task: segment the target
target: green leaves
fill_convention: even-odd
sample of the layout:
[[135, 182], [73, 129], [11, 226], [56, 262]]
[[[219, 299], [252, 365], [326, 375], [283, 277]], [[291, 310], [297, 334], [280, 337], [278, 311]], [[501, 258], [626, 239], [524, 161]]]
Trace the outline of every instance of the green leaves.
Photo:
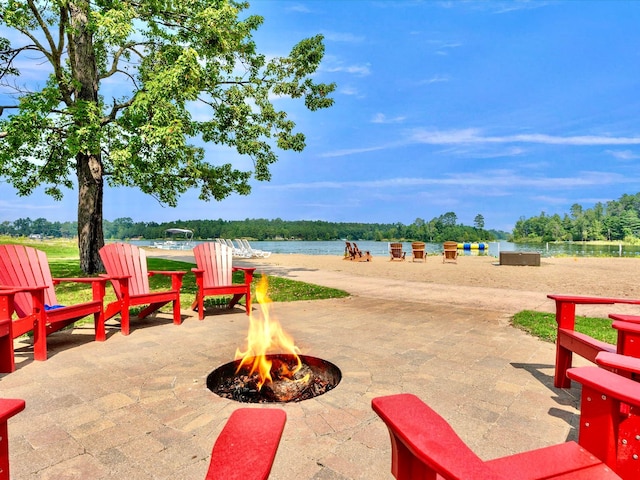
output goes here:
[[[264, 182], [271, 178], [269, 166], [277, 161], [277, 150], [303, 151], [306, 139], [284, 110], [277, 109], [271, 99], [283, 96], [302, 100], [310, 111], [332, 106], [335, 84], [316, 83], [313, 78], [324, 56], [323, 36], [319, 35], [298, 42], [287, 57], [267, 61], [258, 50], [251, 34], [263, 23], [262, 17], [251, 15], [239, 18], [249, 4], [230, 0], [187, 0], [180, 2], [149, 0], [132, 3], [122, 0], [100, 0], [90, 3], [0, 1], [0, 22], [24, 35], [10, 35], [15, 44], [0, 38], [0, 62], [5, 76], [19, 73], [20, 58], [27, 52], [49, 62], [38, 65], [49, 79], [44, 88], [33, 82], [26, 87], [4, 81], [0, 91], [17, 99], [14, 110], [5, 109], [0, 125], [0, 172], [25, 195], [41, 184], [52, 197], [61, 198], [63, 187], [71, 187], [76, 163], [98, 158], [101, 168], [91, 170], [100, 183], [102, 171], [111, 186], [135, 186], [167, 205], [176, 205], [180, 195], [190, 188], [198, 189], [202, 200], [220, 200], [234, 193], [249, 194], [251, 177]], [[224, 145], [253, 160], [251, 171], [204, 157], [203, 141]]]

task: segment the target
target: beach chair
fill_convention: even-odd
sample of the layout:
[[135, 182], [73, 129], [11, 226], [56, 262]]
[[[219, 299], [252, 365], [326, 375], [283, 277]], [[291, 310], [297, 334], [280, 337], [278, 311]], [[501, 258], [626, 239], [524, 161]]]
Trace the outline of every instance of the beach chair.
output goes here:
[[[388, 427], [391, 439], [392, 453], [391, 473], [398, 480], [433, 479], [451, 480], [544, 479], [556, 478], [588, 480], [621, 479], [632, 480], [640, 478], [640, 468], [638, 439], [640, 435], [640, 418], [635, 413], [640, 407], [640, 383], [597, 367], [570, 368], [568, 375], [582, 385], [579, 438], [577, 443], [573, 441], [486, 461], [479, 458], [458, 436], [445, 419], [414, 395], [402, 394], [373, 398], [372, 407]], [[625, 404], [632, 413], [623, 415]]]
[[442, 256], [443, 254], [443, 263], [448, 262], [457, 263], [458, 252], [457, 243], [458, 242], [448, 241], [444, 242]]
[[395, 242], [389, 244], [390, 261], [394, 261], [396, 260], [400, 261], [404, 261], [405, 259], [406, 252], [403, 251], [403, 247], [402, 243]]
[[[196, 278], [197, 290], [196, 297], [191, 308], [198, 311], [199, 320], [204, 320], [204, 297], [209, 296], [232, 295], [227, 308], [232, 309], [244, 295], [247, 316], [251, 311], [251, 285], [255, 268], [251, 267], [233, 267], [232, 262], [233, 251], [228, 246], [210, 242], [198, 244], [193, 250], [197, 267], [192, 269]], [[243, 271], [245, 281], [241, 284], [233, 284], [233, 275], [234, 271]]]
[[232, 413], [218, 437], [213, 447], [208, 470], [205, 480], [267, 480], [273, 464], [286, 421], [286, 413], [280, 409], [269, 409], [239, 408]]
[[369, 251], [362, 252], [358, 247], [356, 243], [352, 243], [347, 241], [346, 243], [344, 260], [348, 260], [360, 262], [367, 262], [371, 261], [373, 257], [371, 255]]
[[346, 241], [345, 244], [345, 250], [343, 260], [354, 260], [355, 254], [352, 246], [350, 242]]
[[265, 251], [258, 249], [254, 249], [250, 244], [248, 240], [244, 239], [238, 239], [237, 242], [242, 245], [242, 246], [252, 257], [261, 258], [267, 258], [273, 253], [269, 251]]
[[241, 243], [236, 246], [231, 239], [222, 239], [222, 243], [226, 245], [231, 249], [233, 257], [240, 258], [251, 258], [251, 254], [243, 247]]
[[[148, 271], [146, 255], [144, 250], [134, 245], [122, 243], [112, 243], [101, 248], [99, 253], [116, 295], [116, 301], [108, 304], [105, 310], [105, 319], [107, 320], [119, 313], [121, 318], [121, 333], [127, 336], [130, 332], [130, 315], [129, 310], [132, 306], [147, 305], [137, 316], [141, 320], [168, 303], [173, 303], [173, 322], [176, 326], [181, 324], [180, 302], [180, 291], [182, 284], [182, 279], [186, 272], [182, 271]], [[171, 277], [171, 290], [159, 291], [150, 291], [149, 276], [162, 275]]]
[[426, 262], [427, 255], [426, 250], [426, 246], [425, 242], [412, 242], [412, 262], [419, 261]]
[[[1, 370], [5, 373], [15, 371], [13, 348], [13, 339], [33, 331], [34, 359], [38, 361], [47, 360], [47, 336], [64, 328], [90, 315], [94, 316], [95, 341], [104, 341], [106, 337], [104, 322], [103, 301], [107, 279], [103, 278], [52, 278], [47, 257], [44, 252], [31, 247], [19, 245], [0, 245], [0, 302], [3, 306], [0, 310], [0, 324], [3, 328], [0, 332], [2, 351], [0, 355]], [[90, 284], [92, 289], [92, 300], [72, 305], [61, 305], [57, 299], [55, 286], [63, 282], [68, 282]]]

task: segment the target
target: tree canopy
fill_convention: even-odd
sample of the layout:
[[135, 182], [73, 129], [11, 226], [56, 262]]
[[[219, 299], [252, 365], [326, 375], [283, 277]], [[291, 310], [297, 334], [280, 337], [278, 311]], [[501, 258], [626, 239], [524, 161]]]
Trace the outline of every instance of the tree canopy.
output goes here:
[[624, 194], [617, 200], [610, 200], [605, 204], [598, 202], [591, 208], [584, 209], [581, 205], [577, 204], [572, 205], [569, 214], [559, 215], [548, 215], [543, 212], [538, 216], [527, 218], [521, 217], [516, 223], [512, 235], [513, 241], [585, 241], [602, 240], [617, 241], [621, 240], [635, 243], [640, 236], [640, 192], [634, 195]]
[[[270, 179], [269, 166], [277, 160], [276, 149], [302, 151], [305, 146], [305, 134], [296, 131], [294, 122], [274, 105], [274, 98], [300, 99], [312, 111], [331, 106], [335, 84], [315, 83], [312, 78], [325, 54], [322, 35], [304, 39], [292, 47], [288, 56], [269, 58], [259, 52], [251, 34], [263, 23], [263, 17], [244, 14], [249, 3], [230, 0], [184, 0], [176, 3], [153, 0], [49, 0], [0, 0], [0, 25], [11, 31], [9, 38], [0, 38], [0, 114], [0, 173], [24, 196], [41, 187], [55, 199], [61, 199], [64, 189], [78, 188], [78, 232], [81, 266], [86, 273], [96, 273], [101, 267], [97, 251], [104, 243], [102, 224], [103, 185], [136, 187], [165, 204], [175, 207], [181, 194], [192, 188], [199, 189], [201, 200], [220, 200], [233, 193], [249, 194], [251, 177], [265, 182]], [[244, 170], [218, 158], [205, 158], [203, 143], [223, 144], [252, 159], [253, 169]], [[27, 78], [34, 68], [39, 79]]]

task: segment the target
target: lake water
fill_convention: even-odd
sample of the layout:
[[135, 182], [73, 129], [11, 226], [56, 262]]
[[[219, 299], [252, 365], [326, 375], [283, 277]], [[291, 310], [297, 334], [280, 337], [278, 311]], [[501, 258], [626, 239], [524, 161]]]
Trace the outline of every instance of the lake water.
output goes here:
[[[577, 243], [519, 244], [503, 241], [488, 243], [488, 250], [460, 250], [460, 255], [485, 255], [498, 257], [500, 251], [510, 251], [539, 252], [543, 257], [556, 256], [613, 256], [640, 257], [640, 246], [608, 245], [596, 245]], [[333, 255], [344, 255], [345, 241], [253, 241], [249, 243], [253, 248], [280, 254]], [[371, 255], [378, 257], [389, 257], [388, 242], [357, 241], [358, 248], [363, 251], [370, 251]], [[427, 243], [426, 247], [428, 254], [440, 254], [442, 250], [442, 243]], [[131, 241], [130, 243], [142, 246], [153, 246], [154, 241]], [[404, 249], [410, 256], [411, 250], [411, 242], [403, 242]], [[191, 246], [196, 244], [202, 242], [192, 242]], [[188, 250], [190, 245], [185, 245]]]

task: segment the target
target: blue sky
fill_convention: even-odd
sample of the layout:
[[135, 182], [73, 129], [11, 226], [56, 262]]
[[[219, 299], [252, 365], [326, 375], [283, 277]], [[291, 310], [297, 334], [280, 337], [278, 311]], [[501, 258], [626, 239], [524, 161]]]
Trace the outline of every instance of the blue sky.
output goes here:
[[[326, 54], [315, 80], [337, 83], [334, 107], [312, 113], [287, 99], [278, 100], [308, 139], [303, 153], [281, 152], [270, 182], [254, 182], [252, 195], [231, 197], [221, 202], [201, 202], [194, 191], [183, 196], [177, 208], [164, 207], [133, 189], [106, 189], [104, 205], [104, 219], [130, 217], [135, 221], [164, 221], [195, 219], [277, 218], [353, 222], [413, 223], [418, 217], [427, 221], [452, 210], [460, 222], [471, 226], [476, 215], [483, 214], [485, 227], [510, 231], [520, 217], [568, 212], [574, 202], [587, 208], [640, 190], [640, 1], [521, 1], [312, 1], [254, 0], [250, 12], [265, 16], [265, 23], [255, 36], [259, 49], [267, 55], [285, 55], [298, 40], [320, 33], [325, 36]], [[28, 217], [63, 221], [76, 219], [77, 192], [69, 191], [61, 203], [39, 194], [20, 199], [9, 185], [0, 182], [0, 221]], [[248, 162], [220, 148], [208, 147], [206, 156], [216, 163], [225, 158], [244, 166]]]

